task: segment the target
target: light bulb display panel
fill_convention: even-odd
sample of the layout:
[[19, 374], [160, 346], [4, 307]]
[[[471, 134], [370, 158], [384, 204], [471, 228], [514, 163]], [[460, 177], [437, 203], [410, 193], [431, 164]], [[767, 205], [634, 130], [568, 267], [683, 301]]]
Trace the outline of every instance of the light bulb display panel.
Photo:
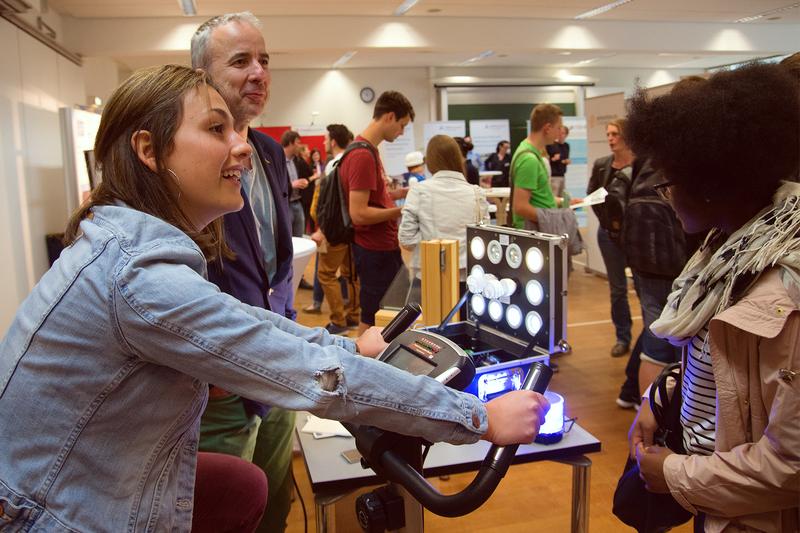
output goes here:
[[496, 226], [472, 226], [467, 226], [468, 258], [467, 264], [468, 320], [479, 328], [493, 330], [514, 338], [523, 345], [533, 342], [538, 351], [550, 354], [559, 351], [559, 343], [566, 339], [566, 274], [567, 262], [565, 237]]

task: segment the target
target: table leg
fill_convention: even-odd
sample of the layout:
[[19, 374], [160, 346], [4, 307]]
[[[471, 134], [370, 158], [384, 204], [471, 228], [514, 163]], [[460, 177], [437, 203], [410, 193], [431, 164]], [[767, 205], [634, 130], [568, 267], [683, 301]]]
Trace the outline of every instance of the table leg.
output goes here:
[[316, 533], [331, 533], [335, 532], [335, 528], [332, 524], [333, 517], [331, 511], [335, 503], [346, 495], [347, 494], [340, 494], [324, 496], [315, 496], [315, 511]]
[[588, 533], [589, 513], [590, 483], [590, 478], [591, 460], [584, 456], [580, 456], [571, 462], [573, 469], [572, 492], [572, 505], [571, 528], [572, 533]]
[[590, 492], [590, 480], [591, 460], [585, 456], [576, 456], [578, 457], [562, 459], [555, 461], [562, 463], [571, 465], [573, 470], [572, 489], [571, 528], [572, 533], [588, 533]]

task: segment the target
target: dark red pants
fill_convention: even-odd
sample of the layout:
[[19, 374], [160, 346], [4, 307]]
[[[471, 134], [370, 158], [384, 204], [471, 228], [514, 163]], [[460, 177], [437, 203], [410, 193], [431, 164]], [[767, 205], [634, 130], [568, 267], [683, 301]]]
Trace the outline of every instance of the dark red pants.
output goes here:
[[234, 456], [200, 451], [198, 455], [195, 485], [192, 532], [197, 533], [252, 533], [259, 524], [267, 502], [267, 480], [263, 471], [253, 464]]

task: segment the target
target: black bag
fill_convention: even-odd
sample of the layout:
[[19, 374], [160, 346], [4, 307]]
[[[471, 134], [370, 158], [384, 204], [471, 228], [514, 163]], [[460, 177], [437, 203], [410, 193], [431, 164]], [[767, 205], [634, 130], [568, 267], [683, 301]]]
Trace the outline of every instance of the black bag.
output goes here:
[[620, 243], [622, 232], [624, 227], [625, 217], [632, 180], [632, 168], [629, 166], [619, 170], [613, 170], [613, 174], [605, 188], [608, 193], [603, 204], [595, 205], [595, 212], [598, 217], [599, 225], [608, 232], [610, 238], [615, 242]]
[[[639, 476], [637, 461], [628, 457], [623, 473], [618, 482], [613, 501], [613, 514], [627, 525], [633, 527], [640, 533], [652, 533], [665, 531], [689, 521], [693, 515], [679, 504], [670, 494], [658, 494], [649, 492], [645, 487], [645, 483]], [[666, 367], [652, 385], [650, 396], [650, 405], [659, 427], [654, 437], [655, 442], [677, 453], [685, 453], [682, 440], [682, 432], [680, 424], [681, 384], [680, 363], [675, 363]], [[667, 393], [668, 379], [675, 379], [675, 385], [671, 398]]]
[[662, 175], [651, 167], [647, 160], [637, 159], [633, 165], [633, 181], [629, 195], [623, 228], [622, 242], [628, 266], [635, 271], [653, 276], [673, 279], [680, 274], [691, 253], [686, 235], [671, 206], [658, 196], [653, 187], [664, 181]]
[[339, 160], [335, 162], [333, 168], [327, 176], [321, 180], [317, 209], [317, 222], [328, 243], [335, 245], [352, 243], [354, 238], [354, 230], [348, 208], [348, 203], [340, 183], [339, 170], [344, 158], [355, 149], [366, 148], [372, 153], [372, 148], [369, 143], [362, 141], [350, 143]]

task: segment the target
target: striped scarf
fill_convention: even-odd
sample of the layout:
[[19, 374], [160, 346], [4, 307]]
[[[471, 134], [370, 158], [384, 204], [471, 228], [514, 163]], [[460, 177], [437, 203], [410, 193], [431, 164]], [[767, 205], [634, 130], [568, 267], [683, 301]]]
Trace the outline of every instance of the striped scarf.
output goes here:
[[652, 333], [678, 346], [684, 346], [715, 316], [738, 301], [765, 271], [777, 265], [782, 269], [781, 276], [786, 289], [795, 302], [800, 302], [800, 183], [783, 182], [775, 194], [772, 205], [767, 207], [726, 239], [719, 229], [712, 230], [701, 247], [688, 262], [673, 284], [673, 290], [661, 315], [651, 326]]

